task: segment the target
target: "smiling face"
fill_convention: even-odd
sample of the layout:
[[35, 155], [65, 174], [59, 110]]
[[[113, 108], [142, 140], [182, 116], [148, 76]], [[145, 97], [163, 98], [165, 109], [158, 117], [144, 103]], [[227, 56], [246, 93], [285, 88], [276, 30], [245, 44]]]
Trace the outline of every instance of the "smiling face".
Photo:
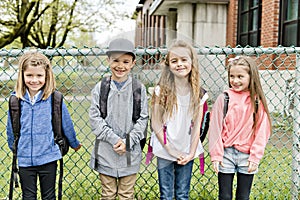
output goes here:
[[44, 67], [40, 65], [36, 66], [33, 66], [29, 65], [25, 70], [23, 74], [24, 76], [24, 82], [29, 92], [31, 97], [32, 97], [39, 92], [38, 91], [42, 89], [45, 84], [46, 80], [46, 71]]
[[188, 49], [183, 47], [176, 47], [171, 50], [169, 54], [169, 58], [168, 62], [169, 64], [170, 70], [174, 75], [175, 77], [180, 78], [187, 78], [191, 71], [192, 67], [192, 62], [190, 53]]
[[133, 59], [132, 55], [128, 54], [120, 53], [111, 53], [111, 54], [108, 59], [109, 64], [112, 74], [112, 80], [114, 80], [118, 82], [122, 82], [128, 79], [128, 75], [135, 64], [135, 62]]
[[249, 67], [248, 66], [238, 65], [233, 65], [230, 67], [229, 76], [229, 82], [232, 89], [237, 92], [246, 91], [250, 90], [249, 89], [250, 79], [249, 71]]

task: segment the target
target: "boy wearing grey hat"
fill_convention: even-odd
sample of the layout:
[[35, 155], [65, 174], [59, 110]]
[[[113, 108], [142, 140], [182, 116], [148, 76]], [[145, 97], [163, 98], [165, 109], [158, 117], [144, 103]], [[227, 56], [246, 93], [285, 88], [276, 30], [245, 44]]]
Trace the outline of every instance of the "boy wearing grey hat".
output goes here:
[[91, 93], [92, 97], [90, 110], [89, 113], [91, 128], [96, 137], [95, 145], [91, 155], [90, 167], [99, 172], [102, 189], [101, 199], [116, 199], [118, 195], [120, 200], [125, 199], [134, 199], [134, 186], [136, 181], [142, 158], [142, 150], [139, 141], [145, 137], [144, 133], [147, 128], [148, 118], [148, 107], [146, 89], [144, 85], [139, 82], [141, 91], [139, 96], [141, 105], [140, 113], [138, 118], [135, 122], [132, 116], [135, 108], [133, 108], [133, 86], [132, 82], [135, 81], [129, 74], [135, 63], [135, 49], [133, 43], [126, 39], [120, 38], [110, 42], [108, 51], [106, 53], [108, 57], [107, 59], [111, 71], [111, 75], [108, 80], [109, 88], [106, 105], [107, 111], [105, 116], [100, 110], [103, 108], [101, 97], [102, 99], [101, 89], [104, 90], [101, 84], [104, 79], [97, 83]]

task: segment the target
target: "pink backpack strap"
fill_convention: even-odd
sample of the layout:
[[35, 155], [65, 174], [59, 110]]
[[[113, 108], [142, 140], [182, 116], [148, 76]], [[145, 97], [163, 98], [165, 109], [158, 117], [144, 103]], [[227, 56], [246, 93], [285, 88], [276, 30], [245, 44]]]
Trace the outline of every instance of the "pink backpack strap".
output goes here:
[[[206, 100], [203, 105], [203, 113], [206, 113], [208, 110], [208, 104]], [[203, 116], [202, 119], [203, 121]]]
[[165, 123], [163, 126], [163, 134], [164, 144], [167, 144], [167, 136], [166, 138], [167, 127]]
[[150, 143], [151, 142], [151, 138], [149, 138], [148, 149], [146, 156], [146, 160], [145, 164], [148, 165], [149, 165], [151, 161], [154, 156], [152, 147]]
[[[153, 149], [150, 143], [151, 141], [151, 137], [149, 140], [148, 147], [148, 151], [147, 151], [145, 164], [147, 165], [150, 164], [150, 163], [154, 156], [153, 151]], [[167, 126], [165, 123], [163, 126], [163, 134], [164, 144], [168, 143], [167, 142], [167, 135], [166, 137]]]
[[200, 172], [203, 176], [204, 174], [205, 169], [204, 171], [205, 162], [204, 153], [202, 153], [199, 155], [200, 167], [199, 165], [200, 171]]

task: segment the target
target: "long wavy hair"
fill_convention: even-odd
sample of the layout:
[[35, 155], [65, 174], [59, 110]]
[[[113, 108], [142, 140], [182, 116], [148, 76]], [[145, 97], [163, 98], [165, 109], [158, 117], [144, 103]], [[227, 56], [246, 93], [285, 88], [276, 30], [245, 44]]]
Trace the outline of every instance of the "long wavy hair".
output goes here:
[[19, 66], [18, 77], [15, 89], [17, 98], [22, 98], [25, 94], [27, 88], [24, 81], [24, 70], [25, 72], [29, 65], [30, 66], [34, 67], [41, 66], [45, 69], [46, 73], [45, 82], [45, 84], [42, 89], [43, 89], [42, 99], [44, 100], [48, 98], [54, 91], [56, 87], [56, 84], [50, 61], [46, 56], [39, 52], [28, 52], [21, 56], [19, 62]]
[[270, 127], [272, 131], [271, 119], [265, 96], [262, 87], [260, 80], [260, 76], [258, 71], [258, 67], [255, 61], [251, 57], [245, 56], [237, 56], [234, 58], [229, 59], [228, 72], [228, 80], [229, 86], [231, 89], [230, 80], [230, 70], [232, 66], [234, 66], [238, 65], [248, 67], [248, 72], [250, 76], [249, 90], [250, 92], [251, 104], [253, 109], [254, 115], [254, 120], [253, 129], [254, 131], [257, 125], [259, 113], [259, 106], [261, 106], [260, 102], [261, 102], [268, 117], [269, 123], [270, 121]]
[[158, 102], [161, 107], [159, 115], [164, 119], [165, 117], [169, 118], [172, 117], [174, 109], [177, 110], [177, 103], [175, 83], [174, 74], [170, 71], [169, 62], [170, 56], [170, 52], [172, 49], [180, 47], [185, 48], [189, 51], [189, 55], [192, 61], [191, 65], [192, 65], [191, 71], [188, 78], [191, 88], [191, 92], [190, 105], [189, 109], [193, 114], [193, 122], [199, 113], [197, 112], [200, 105], [201, 92], [200, 87], [200, 76], [198, 59], [197, 54], [195, 50], [191, 45], [186, 42], [182, 40], [176, 40], [170, 47], [163, 63], [162, 64], [162, 70], [160, 78], [157, 85], [160, 87], [160, 93], [157, 97], [154, 93], [152, 96], [152, 109], [154, 106], [154, 104]]

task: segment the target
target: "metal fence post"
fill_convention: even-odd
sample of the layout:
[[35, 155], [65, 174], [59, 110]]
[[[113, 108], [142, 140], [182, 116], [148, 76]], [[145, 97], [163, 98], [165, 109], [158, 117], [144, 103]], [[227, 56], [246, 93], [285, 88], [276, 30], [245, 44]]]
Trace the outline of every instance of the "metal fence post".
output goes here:
[[292, 191], [291, 189], [292, 195], [291, 193], [292, 197], [293, 200], [297, 200], [299, 199], [300, 191], [300, 143], [300, 56], [298, 52], [296, 55], [296, 76], [295, 93], [296, 91], [295, 98], [295, 105], [294, 114], [295, 118], [294, 123], [293, 146], [292, 157], [293, 158], [292, 165]]

